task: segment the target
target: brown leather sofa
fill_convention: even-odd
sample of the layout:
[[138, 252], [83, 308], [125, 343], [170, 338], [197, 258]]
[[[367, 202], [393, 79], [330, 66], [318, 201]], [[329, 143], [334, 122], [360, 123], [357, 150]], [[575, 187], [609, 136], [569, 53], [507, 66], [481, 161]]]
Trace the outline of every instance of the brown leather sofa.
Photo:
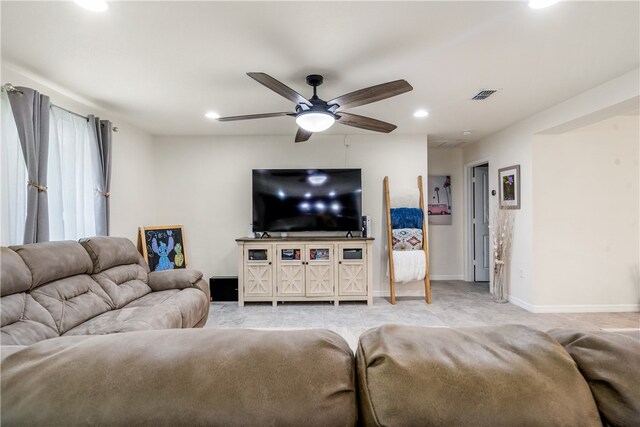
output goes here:
[[76, 242], [70, 241], [41, 243], [1, 248], [0, 304], [1, 312], [0, 345], [28, 345], [51, 338], [73, 335], [97, 335], [140, 330], [201, 327], [206, 323], [209, 307], [209, 290], [199, 271], [185, 269], [150, 273], [148, 266], [131, 241], [125, 238], [105, 237], [93, 237]]
[[341, 336], [326, 330], [266, 331], [232, 329], [172, 330], [146, 331], [98, 336], [59, 337], [27, 346], [2, 347], [1, 421], [3, 426], [145, 425], [154, 426], [495, 426], [636, 426], [640, 419], [640, 340], [623, 334], [601, 332], [553, 331], [546, 333], [524, 326], [513, 326], [452, 329], [386, 325], [362, 334], [355, 357]]

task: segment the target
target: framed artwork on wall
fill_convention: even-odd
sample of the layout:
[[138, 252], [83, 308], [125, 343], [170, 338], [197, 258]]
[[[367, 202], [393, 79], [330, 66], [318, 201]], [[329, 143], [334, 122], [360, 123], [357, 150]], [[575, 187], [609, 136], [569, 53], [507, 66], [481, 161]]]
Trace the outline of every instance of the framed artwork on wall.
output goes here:
[[438, 176], [429, 174], [428, 178], [427, 205], [428, 223], [431, 225], [452, 225], [452, 205], [451, 182], [451, 175], [446, 175]]
[[499, 180], [499, 204], [501, 209], [520, 209], [520, 204], [521, 196], [520, 191], [521, 187], [520, 180], [520, 165], [515, 165], [507, 167], [498, 170]]
[[159, 271], [173, 269], [187, 268], [187, 260], [185, 248], [184, 234], [182, 225], [170, 225], [168, 226], [151, 226], [139, 227], [139, 242], [142, 255], [147, 262], [151, 271]]

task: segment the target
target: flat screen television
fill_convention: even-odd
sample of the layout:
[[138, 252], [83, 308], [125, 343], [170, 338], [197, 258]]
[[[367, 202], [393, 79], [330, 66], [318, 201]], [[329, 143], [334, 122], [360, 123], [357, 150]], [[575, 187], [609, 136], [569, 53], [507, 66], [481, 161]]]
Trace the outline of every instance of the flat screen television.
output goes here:
[[252, 171], [253, 207], [253, 232], [333, 231], [360, 231], [362, 223], [362, 189], [360, 169], [256, 169]]

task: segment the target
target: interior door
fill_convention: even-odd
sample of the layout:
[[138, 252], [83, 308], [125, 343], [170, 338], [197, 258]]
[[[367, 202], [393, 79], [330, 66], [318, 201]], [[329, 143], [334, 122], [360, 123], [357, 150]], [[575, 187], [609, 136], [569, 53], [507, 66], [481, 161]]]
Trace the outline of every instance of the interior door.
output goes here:
[[489, 218], [489, 195], [488, 172], [488, 166], [479, 166], [474, 168], [474, 219], [473, 223], [474, 227], [474, 281], [479, 282], [489, 281], [490, 277], [490, 258], [491, 254], [490, 247]]

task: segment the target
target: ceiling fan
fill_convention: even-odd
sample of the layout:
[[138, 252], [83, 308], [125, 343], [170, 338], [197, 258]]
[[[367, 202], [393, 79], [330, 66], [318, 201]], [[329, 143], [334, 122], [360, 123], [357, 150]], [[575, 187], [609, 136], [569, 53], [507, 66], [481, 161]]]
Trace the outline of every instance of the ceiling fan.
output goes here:
[[388, 133], [394, 130], [397, 126], [383, 121], [342, 111], [344, 109], [364, 105], [392, 97], [413, 90], [412, 86], [404, 80], [398, 80], [362, 89], [325, 101], [317, 97], [317, 87], [324, 83], [321, 75], [313, 74], [306, 77], [306, 83], [313, 87], [313, 96], [308, 100], [294, 90], [267, 74], [258, 72], [248, 72], [248, 76], [282, 96], [296, 103], [295, 112], [279, 112], [237, 116], [221, 117], [218, 121], [231, 121], [286, 116], [295, 117], [299, 127], [295, 137], [295, 143], [307, 141], [314, 132], [321, 132], [332, 126], [336, 121], [341, 124], [378, 132]]

